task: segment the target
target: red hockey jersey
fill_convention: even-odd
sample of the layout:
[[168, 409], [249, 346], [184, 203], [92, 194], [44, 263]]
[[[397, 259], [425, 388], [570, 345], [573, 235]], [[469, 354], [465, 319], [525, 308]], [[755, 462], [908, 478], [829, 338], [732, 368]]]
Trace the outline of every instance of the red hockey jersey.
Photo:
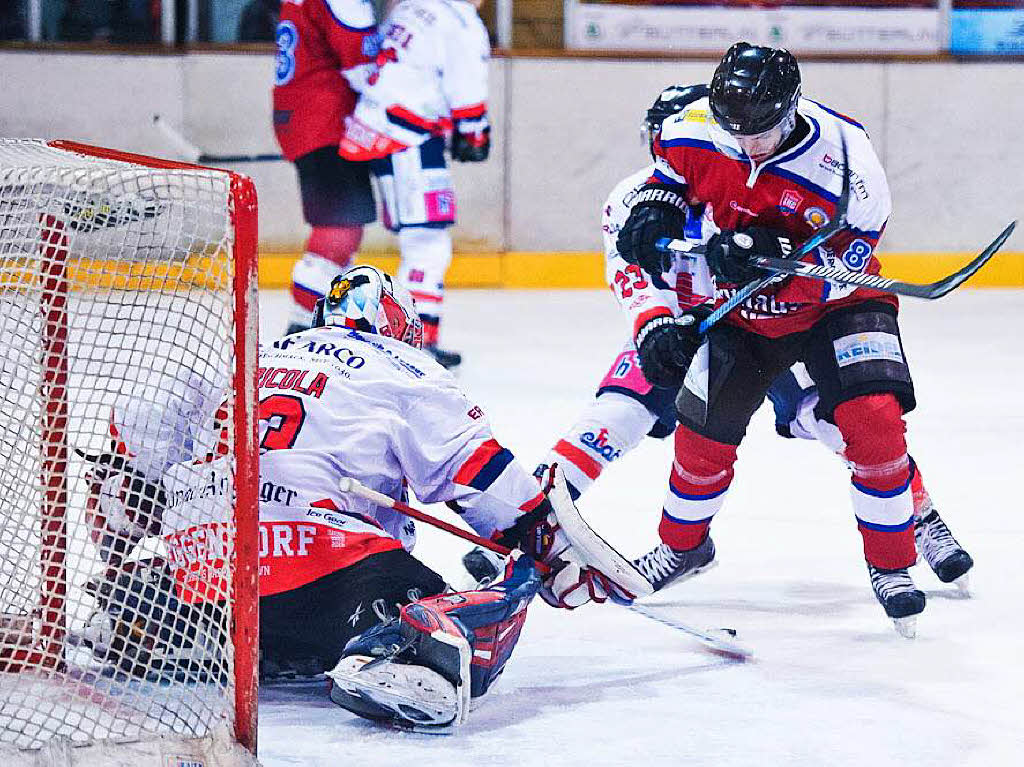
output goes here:
[[[847, 219], [849, 225], [803, 260], [877, 274], [881, 268], [874, 252], [891, 212], [891, 198], [885, 174], [862, 125], [809, 99], [801, 99], [797, 110], [809, 127], [809, 133], [793, 147], [756, 166], [741, 151], [733, 139], [713, 122], [706, 97], [664, 123], [655, 150], [654, 181], [685, 187], [685, 196], [692, 205], [705, 205], [705, 214], [720, 230], [760, 226], [785, 231], [799, 245], [834, 215], [842, 184], [843, 169], [840, 130], [846, 137], [851, 168], [851, 197]], [[893, 296], [873, 290], [804, 278], [789, 278], [762, 291], [724, 320], [764, 336], [776, 337], [808, 329], [826, 312], [841, 305], [870, 298], [896, 303]], [[716, 297], [720, 303], [736, 289], [719, 282]]]
[[342, 71], [368, 66], [376, 58], [378, 39], [373, 8], [369, 0], [283, 0], [276, 35], [277, 51], [273, 97], [273, 119], [276, 136], [286, 159], [293, 160], [323, 146], [337, 145], [343, 132], [344, 118], [354, 110], [357, 95]]

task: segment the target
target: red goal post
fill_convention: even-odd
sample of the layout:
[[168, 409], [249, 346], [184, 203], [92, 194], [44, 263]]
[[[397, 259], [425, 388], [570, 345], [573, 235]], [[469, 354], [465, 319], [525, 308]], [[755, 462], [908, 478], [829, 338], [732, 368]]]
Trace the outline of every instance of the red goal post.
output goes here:
[[[149, 743], [152, 759], [250, 764], [256, 748], [257, 658], [258, 658], [258, 463], [256, 448], [255, 379], [257, 366], [257, 198], [251, 179], [233, 173], [67, 141], [0, 139], [0, 755], [67, 748], [80, 762], [102, 764], [107, 748]], [[136, 475], [160, 488], [165, 527], [169, 519], [200, 542], [217, 540], [222, 559], [188, 574], [167, 564], [176, 560], [158, 532], [132, 540], [112, 558], [96, 533], [104, 504], [96, 459], [124, 437], [124, 455], [144, 468]], [[148, 428], [163, 441], [116, 436], [115, 414], [147, 412], [149, 421], [135, 421], [141, 435]], [[206, 602], [188, 591], [188, 578], [207, 580]], [[180, 426], [168, 427], [171, 412], [185, 413]]]

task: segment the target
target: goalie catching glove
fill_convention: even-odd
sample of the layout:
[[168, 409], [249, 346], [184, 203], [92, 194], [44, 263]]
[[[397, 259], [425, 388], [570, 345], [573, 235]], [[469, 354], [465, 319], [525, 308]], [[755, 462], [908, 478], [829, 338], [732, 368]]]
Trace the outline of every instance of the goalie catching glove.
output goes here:
[[77, 451], [92, 466], [85, 476], [90, 488], [85, 513], [92, 541], [97, 547], [101, 560], [107, 565], [118, 565], [124, 560], [138, 542], [147, 536], [158, 535], [161, 531], [161, 519], [167, 500], [162, 481], [154, 481], [133, 466], [129, 459], [116, 453], [116, 445], [112, 445], [111, 451], [94, 457]]
[[651, 593], [650, 584], [632, 564], [598, 535], [583, 519], [571, 498], [563, 475], [557, 467], [552, 465], [545, 489], [545, 500], [532, 511], [521, 516], [514, 526], [500, 534], [496, 542], [509, 548], [518, 549], [549, 567], [551, 571], [544, 575], [539, 595], [551, 606], [573, 609], [591, 601], [601, 603], [610, 598], [619, 604], [630, 604], [634, 598]]

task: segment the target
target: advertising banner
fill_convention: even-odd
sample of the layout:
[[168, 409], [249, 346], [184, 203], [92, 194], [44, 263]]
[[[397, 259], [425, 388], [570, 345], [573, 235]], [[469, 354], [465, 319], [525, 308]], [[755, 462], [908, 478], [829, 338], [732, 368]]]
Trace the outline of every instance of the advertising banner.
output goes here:
[[566, 0], [565, 46], [572, 49], [682, 52], [721, 52], [736, 40], [787, 48], [798, 53], [934, 53], [944, 48], [937, 0], [873, 3], [836, 0], [756, 2], [743, 0], [642, 0], [630, 2], [585, 2]]
[[953, 53], [968, 54], [1001, 54], [1024, 55], [1024, 0], [995, 2], [980, 0], [953, 0], [951, 16], [951, 49]]

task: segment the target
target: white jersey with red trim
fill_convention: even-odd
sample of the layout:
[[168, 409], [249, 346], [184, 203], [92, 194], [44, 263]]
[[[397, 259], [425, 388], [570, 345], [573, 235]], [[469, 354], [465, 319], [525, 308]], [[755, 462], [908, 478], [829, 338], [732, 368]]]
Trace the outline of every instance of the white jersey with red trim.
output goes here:
[[[290, 590], [349, 565], [373, 553], [414, 545], [415, 527], [405, 515], [338, 491], [339, 479], [349, 476], [392, 498], [403, 498], [408, 487], [424, 503], [454, 501], [462, 517], [479, 535], [488, 536], [511, 526], [521, 513], [535, 508], [543, 499], [537, 483], [495, 439], [482, 409], [465, 396], [453, 377], [425, 353], [395, 339], [326, 326], [285, 337], [260, 350], [259, 388], [260, 464], [260, 588], [264, 596]], [[161, 481], [168, 501], [162, 516], [162, 532], [171, 566], [192, 602], [202, 599], [204, 582], [216, 583], [218, 568], [226, 567], [225, 546], [231, 512], [232, 464], [219, 433], [224, 390], [194, 378], [161, 386], [166, 395], [130, 397], [114, 408], [112, 427], [117, 449], [154, 482]]]
[[451, 128], [454, 120], [486, 120], [486, 108], [490, 51], [487, 32], [474, 7], [463, 0], [402, 0], [394, 6], [381, 26], [381, 48], [377, 58], [377, 68], [363, 87], [354, 115], [358, 122], [406, 146], [414, 146]]
[[228, 393], [225, 385], [209, 380], [191, 370], [182, 369], [175, 372], [155, 371], [129, 395], [119, 398], [112, 410], [109, 428], [114, 453], [129, 458], [131, 467], [162, 487], [166, 500], [159, 517], [166, 559], [178, 583], [182, 600], [193, 602], [223, 598], [229, 582], [229, 535], [232, 522], [233, 474], [223, 425], [228, 415], [224, 406]]
[[414, 544], [414, 526], [408, 518], [395, 511], [338, 491], [338, 479], [349, 476], [392, 498], [402, 498], [407, 487], [424, 503], [454, 501], [466, 522], [484, 537], [510, 526], [523, 511], [532, 509], [543, 500], [536, 482], [494, 438], [484, 412], [463, 393], [452, 376], [425, 353], [395, 339], [326, 326], [283, 338], [261, 350], [259, 379], [261, 464], [260, 521], [264, 543], [261, 564], [261, 593], [270, 594], [295, 588], [377, 552]]
[[[686, 258], [680, 255], [675, 256], [669, 271], [657, 276], [648, 275], [637, 265], [628, 263], [618, 252], [616, 242], [618, 235], [629, 215], [638, 193], [651, 177], [655, 166], [651, 164], [620, 181], [612, 190], [602, 207], [602, 230], [606, 263], [606, 279], [613, 293], [630, 321], [634, 335], [645, 322], [658, 315], [677, 315], [686, 309], [709, 300], [714, 296], [714, 282], [703, 258]], [[686, 230], [686, 238], [695, 242], [705, 242], [716, 230], [711, 222], [704, 219], [700, 207], [690, 210]]]

